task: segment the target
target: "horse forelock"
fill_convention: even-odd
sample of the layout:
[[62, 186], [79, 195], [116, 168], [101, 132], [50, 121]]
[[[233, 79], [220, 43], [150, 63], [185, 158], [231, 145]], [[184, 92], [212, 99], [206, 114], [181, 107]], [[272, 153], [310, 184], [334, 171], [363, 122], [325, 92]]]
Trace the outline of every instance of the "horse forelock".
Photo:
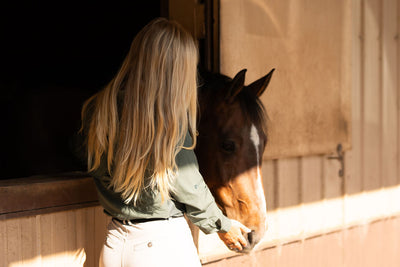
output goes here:
[[237, 96], [239, 103], [240, 101], [241, 108], [245, 116], [247, 117], [248, 121], [252, 122], [262, 133], [266, 139], [265, 142], [266, 144], [268, 137], [268, 128], [267, 126], [268, 116], [264, 106], [258, 97], [253, 94], [245, 89]]

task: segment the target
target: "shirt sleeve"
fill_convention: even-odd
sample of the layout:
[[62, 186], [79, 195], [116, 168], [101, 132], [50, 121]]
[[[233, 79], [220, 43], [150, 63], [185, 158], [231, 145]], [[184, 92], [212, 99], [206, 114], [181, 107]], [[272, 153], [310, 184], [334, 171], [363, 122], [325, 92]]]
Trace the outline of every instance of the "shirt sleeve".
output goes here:
[[[222, 212], [217, 205], [209, 189], [199, 171], [196, 157], [193, 150], [182, 149], [178, 154], [176, 158], [176, 162], [178, 166], [177, 176], [174, 183], [173, 191], [171, 194], [174, 199], [185, 206], [186, 214], [189, 220], [200, 228], [206, 234], [217, 232], [228, 232], [231, 227], [231, 221]], [[188, 134], [185, 141], [185, 146], [190, 146], [191, 140], [190, 136]]]

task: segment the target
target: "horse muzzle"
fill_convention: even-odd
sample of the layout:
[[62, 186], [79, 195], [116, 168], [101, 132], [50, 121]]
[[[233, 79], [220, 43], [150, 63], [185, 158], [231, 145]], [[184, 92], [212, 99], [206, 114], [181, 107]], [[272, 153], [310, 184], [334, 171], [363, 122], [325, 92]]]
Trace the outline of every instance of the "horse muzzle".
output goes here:
[[262, 233], [252, 230], [252, 231], [244, 235], [247, 241], [247, 246], [243, 248], [243, 250], [238, 252], [244, 253], [248, 253], [252, 251], [254, 247], [258, 244], [264, 235], [264, 232]]

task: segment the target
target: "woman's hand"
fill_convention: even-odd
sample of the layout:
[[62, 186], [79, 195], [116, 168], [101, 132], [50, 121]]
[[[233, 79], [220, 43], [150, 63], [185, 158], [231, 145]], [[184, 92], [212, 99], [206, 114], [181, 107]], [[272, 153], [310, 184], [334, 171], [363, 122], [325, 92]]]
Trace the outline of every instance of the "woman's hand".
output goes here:
[[239, 222], [235, 220], [231, 220], [232, 224], [231, 229], [226, 233], [218, 233], [220, 239], [224, 242], [227, 247], [231, 250], [241, 251], [247, 244], [246, 238], [243, 235], [243, 233], [249, 233], [252, 231], [251, 230]]

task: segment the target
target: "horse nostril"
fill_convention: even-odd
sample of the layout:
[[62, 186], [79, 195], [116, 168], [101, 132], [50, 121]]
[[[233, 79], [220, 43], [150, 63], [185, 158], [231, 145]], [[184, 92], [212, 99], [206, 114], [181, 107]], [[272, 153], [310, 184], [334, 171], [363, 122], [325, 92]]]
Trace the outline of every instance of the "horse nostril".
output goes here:
[[249, 242], [249, 245], [252, 246], [255, 242], [254, 238], [255, 236], [255, 232], [253, 229], [249, 234], [248, 232], [247, 238]]

